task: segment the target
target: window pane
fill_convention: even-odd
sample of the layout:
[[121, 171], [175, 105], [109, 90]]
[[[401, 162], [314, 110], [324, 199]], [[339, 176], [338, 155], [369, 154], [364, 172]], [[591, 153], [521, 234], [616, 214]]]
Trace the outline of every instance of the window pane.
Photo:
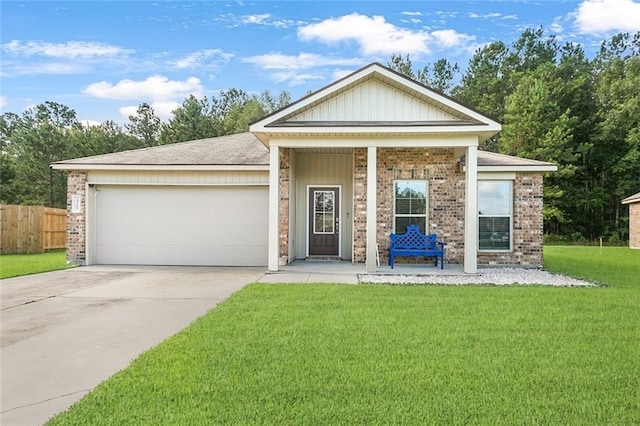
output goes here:
[[398, 214], [410, 214], [411, 212], [411, 200], [406, 198], [396, 199], [396, 209], [395, 213]]
[[481, 216], [479, 219], [479, 250], [510, 250], [510, 217], [489, 217]]
[[422, 198], [423, 199], [417, 198], [419, 199], [412, 199], [411, 202], [411, 209], [410, 213], [413, 214], [426, 214], [426, 199]]
[[419, 226], [421, 233], [425, 233], [426, 218], [424, 216], [420, 217], [396, 217], [395, 224], [395, 234], [402, 234], [406, 233], [407, 226], [411, 224], [415, 224]]
[[478, 181], [478, 211], [480, 216], [506, 215], [510, 215], [511, 209], [511, 193], [512, 193], [510, 181]]

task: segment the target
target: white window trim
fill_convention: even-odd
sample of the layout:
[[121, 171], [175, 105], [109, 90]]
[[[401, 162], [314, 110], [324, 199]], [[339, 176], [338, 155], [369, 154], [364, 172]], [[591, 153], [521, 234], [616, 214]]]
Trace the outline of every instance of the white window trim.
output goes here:
[[[515, 180], [507, 178], [496, 178], [486, 179], [488, 178], [481, 179], [479, 176], [478, 183], [487, 181], [504, 182], [508, 182], [510, 185], [510, 196], [511, 198], [509, 206], [509, 215], [487, 215], [483, 217], [510, 217], [509, 226], [509, 249], [480, 249], [479, 228], [476, 236], [477, 249], [479, 253], [508, 253], [513, 252], [514, 226], [514, 198]], [[478, 228], [480, 221], [480, 214], [478, 210], [477, 214], [478, 218]], [[480, 195], [478, 190], [478, 209], [480, 204]]]
[[404, 214], [396, 215], [396, 203], [395, 190], [397, 182], [420, 182], [425, 184], [426, 196], [426, 205], [424, 217], [425, 217], [425, 233], [429, 234], [429, 181], [424, 179], [394, 179], [393, 182], [393, 192], [392, 197], [393, 197], [392, 232], [396, 234], [396, 217], [412, 217], [421, 216], [423, 215], [411, 214]]

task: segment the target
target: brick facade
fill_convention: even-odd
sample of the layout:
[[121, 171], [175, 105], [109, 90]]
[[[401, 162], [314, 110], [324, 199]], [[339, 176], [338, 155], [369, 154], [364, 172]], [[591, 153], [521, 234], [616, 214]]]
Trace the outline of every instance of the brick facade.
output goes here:
[[[464, 259], [465, 174], [460, 169], [452, 149], [440, 148], [387, 148], [378, 150], [377, 157], [378, 176], [377, 181], [377, 239], [381, 264], [388, 262], [387, 248], [390, 234], [393, 230], [393, 181], [397, 179], [415, 179], [428, 181], [429, 197], [429, 232], [436, 233], [446, 242], [446, 263], [462, 264]], [[478, 252], [478, 263], [488, 265], [509, 265], [542, 266], [542, 237], [543, 239], [542, 193], [543, 179], [541, 174], [529, 173], [519, 173], [514, 181], [512, 250], [507, 252]], [[366, 261], [366, 180], [367, 148], [358, 148], [354, 152], [354, 262]]]
[[280, 148], [280, 155], [279, 182], [279, 254], [280, 264], [284, 264], [288, 263], [289, 245], [289, 225], [290, 193], [291, 173], [290, 160], [291, 150], [288, 148]]
[[488, 265], [509, 265], [532, 266], [538, 267], [542, 266], [543, 256], [543, 217], [542, 213], [543, 197], [543, 178], [541, 174], [517, 174], [514, 184], [513, 205], [513, 223], [512, 250], [508, 252], [478, 252], [478, 263]]
[[640, 202], [637, 202], [629, 204], [629, 244], [630, 248], [640, 249]]
[[[66, 257], [69, 264], [85, 265], [86, 261], [86, 249], [85, 245], [86, 239], [86, 192], [87, 172], [81, 171], [69, 171], [67, 179], [67, 223], [66, 246]], [[80, 196], [80, 211], [76, 213], [72, 213], [72, 198], [75, 194]]]
[[[379, 148], [377, 154], [377, 241], [382, 265], [388, 261], [387, 249], [390, 234], [393, 230], [393, 212], [394, 180], [405, 179], [428, 180], [429, 200], [429, 211], [428, 216], [430, 232], [436, 233], [447, 242], [446, 261], [450, 263], [462, 263], [464, 256], [464, 228], [465, 176], [460, 170], [452, 149], [440, 148]], [[366, 174], [367, 152], [366, 148], [359, 148], [354, 151], [354, 262], [364, 262], [366, 258]]]

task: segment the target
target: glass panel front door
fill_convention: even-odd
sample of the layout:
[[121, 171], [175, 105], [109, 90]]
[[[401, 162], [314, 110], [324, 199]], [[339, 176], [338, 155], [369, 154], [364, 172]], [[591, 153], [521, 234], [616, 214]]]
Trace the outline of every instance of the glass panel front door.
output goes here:
[[339, 188], [335, 187], [328, 188], [324, 187], [311, 187], [308, 194], [309, 202], [309, 256], [339, 256], [339, 230], [340, 226], [339, 209]]

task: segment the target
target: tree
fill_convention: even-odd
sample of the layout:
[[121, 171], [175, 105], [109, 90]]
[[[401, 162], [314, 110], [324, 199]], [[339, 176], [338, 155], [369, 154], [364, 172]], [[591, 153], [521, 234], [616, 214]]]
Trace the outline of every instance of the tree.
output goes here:
[[160, 135], [160, 144], [166, 144], [201, 139], [217, 136], [220, 134], [217, 127], [217, 120], [212, 115], [212, 108], [207, 98], [198, 99], [193, 95], [190, 96], [184, 100], [181, 106], [172, 111], [173, 116], [167, 124], [163, 125]]
[[11, 150], [17, 161], [13, 188], [16, 202], [23, 204], [42, 204], [53, 207], [66, 207], [66, 174], [62, 171], [50, 169], [50, 163], [73, 157], [75, 153], [70, 142], [70, 134], [80, 130], [81, 126], [76, 117], [75, 111], [64, 105], [48, 101], [26, 111], [16, 120], [9, 136], [11, 144]]
[[158, 138], [160, 134], [161, 125], [161, 121], [159, 117], [155, 115], [154, 109], [148, 103], [142, 103], [139, 106], [135, 115], [129, 115], [129, 124], [125, 124], [125, 127], [129, 134], [136, 138], [139, 142], [139, 147], [149, 147], [158, 145]]
[[387, 65], [391, 69], [431, 88], [445, 94], [450, 94], [453, 87], [453, 83], [460, 70], [457, 64], [451, 64], [448, 60], [443, 58], [436, 61], [433, 65], [427, 64], [421, 69], [415, 69], [408, 53], [404, 59], [401, 54], [393, 54], [391, 60]]

